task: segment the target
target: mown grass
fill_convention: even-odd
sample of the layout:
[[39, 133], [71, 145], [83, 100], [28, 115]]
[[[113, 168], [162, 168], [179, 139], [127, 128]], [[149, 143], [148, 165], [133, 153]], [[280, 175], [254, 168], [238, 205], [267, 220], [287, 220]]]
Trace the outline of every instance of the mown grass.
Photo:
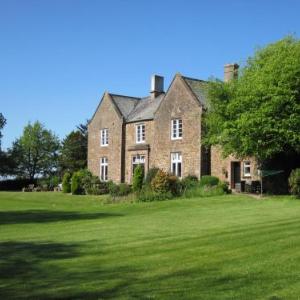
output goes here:
[[102, 205], [101, 197], [64, 195], [59, 193], [11, 193], [1, 192], [0, 197], [0, 299], [206, 299], [300, 299], [300, 201], [290, 197], [275, 197], [258, 200], [244, 196], [231, 195], [202, 198], [180, 199], [160, 202]]

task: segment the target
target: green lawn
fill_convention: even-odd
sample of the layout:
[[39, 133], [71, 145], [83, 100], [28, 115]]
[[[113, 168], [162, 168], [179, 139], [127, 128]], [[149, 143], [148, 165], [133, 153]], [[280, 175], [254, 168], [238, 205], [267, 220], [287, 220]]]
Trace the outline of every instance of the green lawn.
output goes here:
[[300, 202], [290, 197], [277, 197], [261, 200], [236, 195], [146, 203], [102, 205], [99, 197], [65, 195], [58, 193], [2, 193], [0, 195], [0, 299], [188, 299], [300, 299]]

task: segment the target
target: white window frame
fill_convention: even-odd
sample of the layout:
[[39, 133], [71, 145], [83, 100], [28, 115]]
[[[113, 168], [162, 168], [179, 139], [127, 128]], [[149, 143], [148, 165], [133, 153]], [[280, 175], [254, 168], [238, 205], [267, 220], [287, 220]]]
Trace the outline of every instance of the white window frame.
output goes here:
[[[170, 158], [171, 164], [171, 173], [176, 176], [180, 178], [182, 178], [182, 156], [181, 152], [171, 152], [171, 160]], [[179, 162], [180, 164], [180, 175], [179, 172]], [[174, 163], [175, 165], [175, 170], [174, 167]]]
[[100, 143], [101, 147], [105, 147], [108, 146], [108, 129], [106, 128], [102, 129], [100, 131]]
[[182, 119], [172, 119], [171, 122], [171, 140], [178, 140], [182, 139], [183, 133], [183, 124]]
[[100, 160], [100, 180], [103, 181], [108, 181], [108, 161], [107, 157], [101, 157]]
[[251, 177], [251, 162], [249, 161], [244, 161], [243, 164], [243, 177]]
[[136, 128], [136, 143], [145, 143], [145, 124], [143, 123], [139, 124], [137, 124], [135, 128]]

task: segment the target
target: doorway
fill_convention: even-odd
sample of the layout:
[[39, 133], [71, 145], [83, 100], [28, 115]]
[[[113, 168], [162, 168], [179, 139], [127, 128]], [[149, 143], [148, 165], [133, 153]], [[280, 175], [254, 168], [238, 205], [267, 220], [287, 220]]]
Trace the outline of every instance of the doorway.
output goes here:
[[234, 189], [237, 183], [240, 184], [241, 182], [241, 163], [239, 162], [231, 162], [231, 188]]

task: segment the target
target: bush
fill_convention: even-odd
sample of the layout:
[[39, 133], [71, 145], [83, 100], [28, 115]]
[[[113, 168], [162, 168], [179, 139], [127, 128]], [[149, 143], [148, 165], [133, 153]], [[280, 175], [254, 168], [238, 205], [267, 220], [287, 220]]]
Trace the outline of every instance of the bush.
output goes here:
[[84, 175], [82, 171], [78, 171], [73, 174], [71, 182], [71, 191], [73, 195], [79, 195], [84, 193], [83, 185], [82, 183], [82, 179]]
[[124, 183], [120, 183], [119, 185], [112, 182], [109, 182], [109, 194], [113, 197], [123, 196], [127, 196], [131, 191], [131, 187], [128, 184]]
[[296, 195], [298, 197], [300, 197], [300, 168], [292, 170], [292, 171], [290, 175], [288, 180], [291, 194]]
[[197, 177], [193, 175], [189, 175], [187, 176], [181, 180], [181, 182], [183, 190], [189, 189], [198, 186], [199, 182]]
[[146, 176], [145, 181], [144, 179], [144, 184], [147, 186], [151, 186], [151, 183], [153, 179], [156, 175], [159, 170], [160, 169], [153, 167], [155, 168], [150, 168], [147, 173]]
[[222, 186], [217, 185], [213, 186], [205, 185], [207, 186], [197, 186], [193, 188], [188, 189], [183, 193], [183, 197], [186, 198], [206, 197], [213, 196], [224, 195], [225, 193]]
[[121, 183], [119, 186], [119, 196], [124, 196], [128, 195], [131, 191], [131, 187], [127, 184], [125, 183]]
[[66, 172], [63, 177], [62, 185], [62, 189], [63, 193], [70, 193], [71, 191], [71, 174], [67, 172]]
[[214, 176], [204, 175], [206, 176], [202, 176], [200, 180], [200, 186], [217, 186], [219, 182], [219, 178], [218, 178]]
[[151, 183], [151, 187], [154, 192], [160, 194], [164, 194], [168, 192], [169, 190], [169, 175], [165, 172], [163, 170], [159, 170], [153, 179]]
[[132, 186], [134, 191], [138, 191], [141, 190], [143, 184], [144, 176], [144, 171], [141, 165], [139, 165], [135, 168], [133, 178], [133, 184]]
[[183, 190], [183, 186], [181, 182], [178, 178], [177, 176], [171, 175], [168, 177], [169, 185], [169, 190], [173, 196], [180, 196], [182, 194]]
[[231, 190], [229, 188], [229, 183], [224, 181], [220, 182], [219, 182], [218, 186], [223, 192], [227, 194], [231, 193]]
[[173, 198], [173, 194], [172, 196], [171, 192], [161, 193], [157, 193], [152, 190], [150, 186], [144, 186], [141, 191], [140, 190], [137, 194], [137, 200], [141, 202], [146, 202], [159, 201], [171, 199]]
[[35, 184], [36, 186], [37, 181], [36, 179], [32, 180], [20, 178], [15, 178], [17, 179], [9, 179], [0, 181], [0, 190], [5, 191], [20, 191], [24, 188], [27, 188], [29, 184]]

